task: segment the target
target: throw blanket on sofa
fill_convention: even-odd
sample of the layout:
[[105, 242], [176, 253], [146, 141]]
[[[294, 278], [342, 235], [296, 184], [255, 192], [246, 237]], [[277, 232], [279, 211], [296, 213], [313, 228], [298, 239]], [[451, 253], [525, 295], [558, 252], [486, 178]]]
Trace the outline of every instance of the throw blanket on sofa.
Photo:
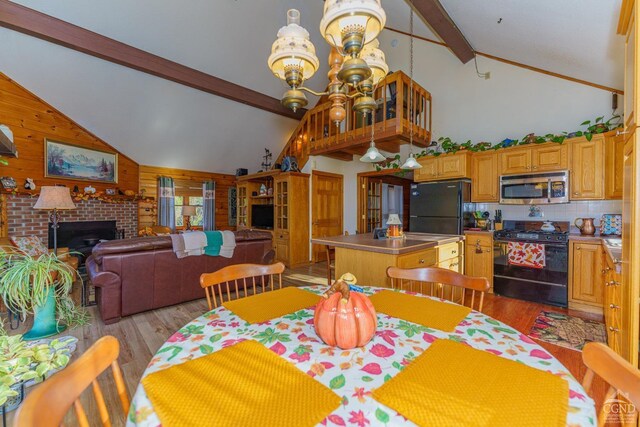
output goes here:
[[224, 230], [226, 231], [222, 231], [222, 245], [220, 249], [220, 256], [227, 258], [232, 258], [233, 256], [236, 245], [235, 236], [233, 232]]
[[220, 255], [221, 246], [223, 245], [223, 233], [219, 231], [204, 231], [207, 238], [207, 245], [204, 250], [204, 254], [211, 256], [216, 256]]
[[183, 258], [187, 256], [196, 256], [204, 254], [204, 249], [207, 245], [207, 238], [204, 232], [196, 231], [181, 234], [171, 234], [172, 243], [174, 252], [178, 258]]

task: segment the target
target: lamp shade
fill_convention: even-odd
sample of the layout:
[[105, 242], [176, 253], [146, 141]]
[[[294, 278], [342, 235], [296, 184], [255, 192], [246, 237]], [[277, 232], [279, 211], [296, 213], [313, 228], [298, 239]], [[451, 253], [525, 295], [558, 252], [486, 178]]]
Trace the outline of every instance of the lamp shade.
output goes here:
[[362, 50], [360, 56], [367, 64], [371, 68], [372, 74], [371, 78], [375, 86], [387, 75], [389, 68], [386, 62], [384, 52], [379, 49], [379, 42], [377, 39], [366, 45]]
[[401, 169], [412, 170], [422, 168], [422, 165], [417, 161], [413, 155], [414, 154], [410, 154], [406, 161], [404, 163], [401, 167]]
[[40, 195], [33, 208], [43, 210], [66, 210], [75, 209], [76, 207], [71, 198], [70, 191], [67, 187], [59, 186], [43, 186], [41, 189]]
[[275, 75], [282, 80], [286, 80], [286, 72], [294, 70], [300, 72], [304, 80], [311, 78], [319, 66], [319, 61], [316, 55], [314, 46], [310, 40], [308, 31], [299, 25], [300, 21], [300, 11], [292, 9], [287, 12], [287, 17], [288, 25], [283, 27], [278, 31], [276, 40], [272, 46], [271, 54], [268, 59], [268, 66]]
[[182, 207], [182, 215], [185, 216], [195, 216], [196, 214], [196, 208], [195, 206], [191, 206], [187, 205]]
[[324, 14], [320, 24], [320, 32], [328, 43], [334, 47], [345, 47], [343, 37], [354, 33], [358, 33], [362, 36], [364, 44], [372, 42], [378, 35], [384, 27], [386, 20], [386, 15], [381, 5], [380, 0], [326, 0], [324, 6]]
[[401, 225], [402, 223], [400, 219], [398, 214], [389, 214], [388, 220], [387, 221], [387, 225]]
[[387, 159], [379, 152], [374, 143], [372, 143], [367, 151], [360, 159], [361, 163], [362, 162], [372, 163], [381, 162]]

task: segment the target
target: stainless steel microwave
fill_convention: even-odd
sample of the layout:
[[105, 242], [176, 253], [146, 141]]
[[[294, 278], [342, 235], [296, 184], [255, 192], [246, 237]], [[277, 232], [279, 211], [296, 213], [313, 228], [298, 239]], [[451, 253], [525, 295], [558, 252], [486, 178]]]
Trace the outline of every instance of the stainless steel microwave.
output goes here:
[[569, 171], [557, 171], [555, 172], [537, 173], [533, 174], [502, 176], [500, 178], [500, 204], [523, 204], [527, 205], [536, 204], [546, 204], [569, 203]]

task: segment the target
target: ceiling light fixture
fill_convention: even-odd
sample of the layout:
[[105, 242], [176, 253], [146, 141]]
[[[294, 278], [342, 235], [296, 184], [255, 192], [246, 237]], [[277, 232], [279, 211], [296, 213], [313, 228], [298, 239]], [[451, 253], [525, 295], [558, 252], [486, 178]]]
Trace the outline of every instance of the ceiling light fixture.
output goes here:
[[415, 159], [413, 151], [413, 129], [416, 119], [415, 114], [413, 83], [414, 85], [413, 74], [413, 67], [414, 63], [413, 52], [413, 23], [414, 13], [412, 8], [410, 8], [410, 84], [409, 91], [410, 95], [409, 112], [410, 115], [409, 120], [410, 133], [409, 150], [409, 155], [408, 157], [401, 167], [401, 169], [412, 170], [422, 168], [422, 165]]
[[372, 114], [371, 135], [370, 147], [364, 155], [360, 159], [360, 161], [368, 163], [376, 163], [381, 162], [386, 160], [386, 157], [380, 153], [375, 144], [374, 138], [375, 122], [375, 115]]
[[[356, 98], [352, 109], [364, 115], [373, 113], [377, 106], [372, 96], [376, 87], [389, 71], [384, 54], [380, 49], [376, 38], [385, 26], [386, 16], [379, 0], [326, 0], [324, 7], [324, 12], [320, 24], [320, 31], [325, 40], [333, 47], [328, 61], [331, 68], [329, 75], [330, 82], [327, 92], [316, 92], [303, 86], [305, 80], [309, 79], [316, 71], [319, 63], [307, 30], [300, 26], [300, 12], [294, 9], [287, 11], [287, 26], [280, 29], [268, 60], [269, 67], [275, 76], [285, 82], [289, 88], [283, 96], [281, 104], [296, 111], [308, 104], [304, 91], [318, 96], [327, 95], [332, 102], [330, 118], [337, 126], [346, 116], [345, 105], [347, 98]], [[355, 94], [349, 95], [349, 89], [355, 90]]]

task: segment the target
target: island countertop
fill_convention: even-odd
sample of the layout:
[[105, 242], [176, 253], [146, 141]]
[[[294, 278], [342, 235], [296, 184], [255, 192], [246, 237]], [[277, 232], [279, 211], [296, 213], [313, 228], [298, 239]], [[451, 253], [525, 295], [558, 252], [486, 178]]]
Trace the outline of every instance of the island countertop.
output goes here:
[[418, 251], [464, 240], [464, 236], [460, 235], [431, 234], [423, 233], [405, 233], [406, 239], [374, 239], [371, 232], [364, 234], [360, 234], [344, 236], [343, 235], [330, 237], [316, 238], [312, 239], [313, 244], [329, 245], [338, 248], [354, 249], [364, 251], [395, 255], [399, 255]]

